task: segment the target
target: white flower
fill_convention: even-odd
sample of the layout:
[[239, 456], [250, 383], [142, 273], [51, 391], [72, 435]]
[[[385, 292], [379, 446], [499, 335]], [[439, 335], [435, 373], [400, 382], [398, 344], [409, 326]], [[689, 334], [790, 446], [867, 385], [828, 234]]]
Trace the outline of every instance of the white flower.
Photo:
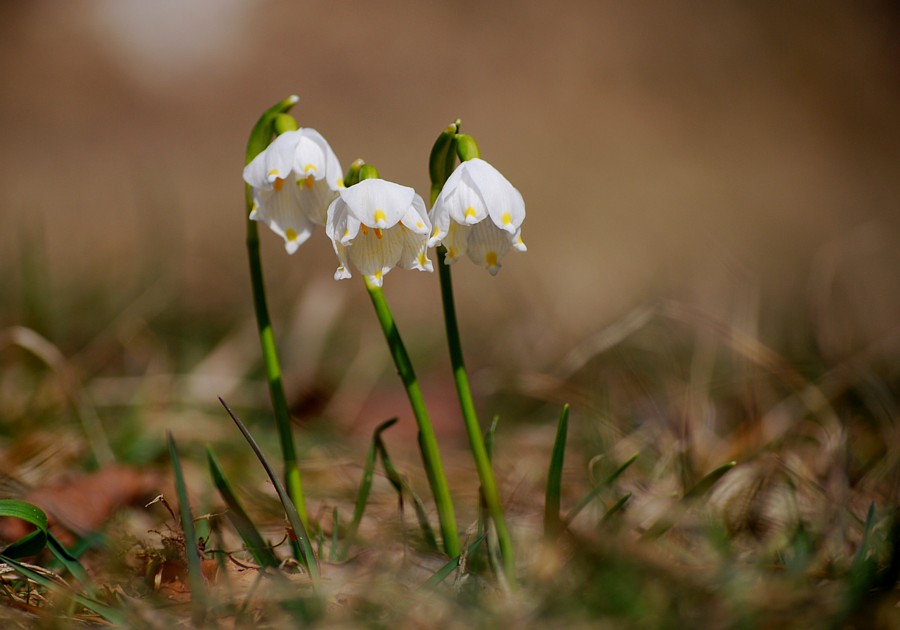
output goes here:
[[447, 251], [445, 259], [447, 264], [451, 264], [466, 253], [476, 264], [483, 265], [493, 276], [499, 271], [501, 258], [512, 248], [525, 252], [526, 247], [521, 238], [521, 226], [525, 217], [525, 208], [522, 196], [503, 175], [487, 162], [476, 158], [461, 163], [448, 178], [430, 213], [434, 231], [427, 244], [430, 248], [442, 242]]
[[348, 267], [350, 261], [377, 286], [381, 286], [383, 278], [394, 266], [425, 271], [433, 271], [432, 263], [425, 253], [428, 236], [431, 226], [423, 200], [412, 188], [379, 179], [365, 179], [357, 184], [339, 191], [339, 197], [332, 202], [327, 211], [326, 233], [332, 239], [340, 264], [335, 274], [335, 280], [351, 277]]
[[274, 232], [284, 239], [287, 252], [292, 254], [309, 238], [315, 225], [324, 225], [328, 206], [337, 195], [337, 190], [343, 186], [341, 166], [336, 156], [324, 138], [314, 129], [303, 128], [281, 134], [243, 170], [243, 178], [252, 188], [253, 206], [249, 219], [263, 222]]

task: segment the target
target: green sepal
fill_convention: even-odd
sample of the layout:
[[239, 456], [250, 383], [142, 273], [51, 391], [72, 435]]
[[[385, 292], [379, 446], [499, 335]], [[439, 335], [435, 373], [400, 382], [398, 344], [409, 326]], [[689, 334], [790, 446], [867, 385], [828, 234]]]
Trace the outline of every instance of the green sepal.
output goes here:
[[363, 164], [359, 170], [359, 181], [370, 179], [377, 179], [380, 177], [378, 172], [375, 167], [369, 164]]
[[433, 204], [450, 175], [453, 171], [455, 166], [455, 144], [461, 122], [458, 118], [446, 128], [437, 138], [432, 148], [429, 160], [429, 172], [431, 184], [431, 204]]
[[273, 130], [277, 136], [289, 131], [295, 131], [299, 129], [299, 125], [292, 115], [285, 113], [280, 113], [275, 116], [273, 123]]
[[360, 159], [356, 159], [350, 166], [344, 179], [344, 184], [346, 188], [356, 184], [360, 181], [360, 171], [365, 164], [364, 160]]
[[279, 114], [283, 114], [289, 111], [298, 101], [300, 97], [292, 95], [277, 103], [263, 113], [253, 128], [248, 140], [246, 153], [245, 164], [249, 164], [252, 160], [268, 146], [272, 137], [274, 120]]
[[472, 136], [465, 134], [457, 134], [456, 139], [456, 152], [461, 162], [467, 161], [473, 159], [480, 158], [480, 151], [476, 141]]

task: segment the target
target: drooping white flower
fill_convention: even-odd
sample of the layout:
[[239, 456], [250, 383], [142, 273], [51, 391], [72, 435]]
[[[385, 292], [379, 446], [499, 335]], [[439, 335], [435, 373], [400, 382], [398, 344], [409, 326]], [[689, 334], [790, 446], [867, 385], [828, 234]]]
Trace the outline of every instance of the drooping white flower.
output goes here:
[[494, 276], [499, 270], [502, 257], [512, 248], [523, 252], [527, 249], [521, 237], [521, 227], [525, 217], [525, 205], [521, 195], [504, 176], [486, 161], [476, 158], [461, 163], [448, 178], [430, 213], [430, 218], [434, 227], [428, 246], [433, 247], [440, 243], [448, 250], [445, 259], [447, 264], [451, 264], [466, 253], [473, 262], [484, 267]]
[[331, 239], [341, 264], [335, 272], [335, 279], [350, 278], [349, 261], [378, 287], [382, 285], [383, 278], [394, 266], [432, 272], [433, 266], [425, 251], [431, 227], [423, 199], [412, 188], [379, 179], [365, 179], [357, 184], [339, 191], [339, 197], [332, 202], [327, 211], [326, 232]]
[[246, 166], [243, 173], [244, 180], [252, 187], [253, 203], [250, 219], [263, 222], [274, 232], [284, 239], [287, 252], [292, 254], [309, 238], [315, 225], [324, 225], [327, 209], [343, 185], [340, 163], [325, 139], [314, 129], [303, 128], [281, 134]]

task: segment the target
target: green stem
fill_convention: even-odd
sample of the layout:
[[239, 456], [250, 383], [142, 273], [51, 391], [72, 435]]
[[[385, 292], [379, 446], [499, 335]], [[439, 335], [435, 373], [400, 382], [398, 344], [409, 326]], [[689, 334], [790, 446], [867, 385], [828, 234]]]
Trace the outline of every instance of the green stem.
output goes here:
[[409, 401], [418, 426], [418, 441], [429, 483], [433, 493], [438, 512], [445, 551], [451, 558], [460, 554], [461, 548], [453, 507], [434, 432], [428, 413], [413, 367], [381, 289], [365, 276], [365, 283], [401, 379], [406, 389]]
[[305, 527], [309, 526], [297, 457], [292, 432], [290, 414], [283, 386], [280, 366], [266, 300], [262, 265], [259, 253], [260, 249], [257, 222], [248, 220], [246, 241], [248, 253], [255, 311], [265, 369], [282, 452], [285, 485], [288, 493], [295, 505]]
[[[267, 305], [260, 252], [260, 246], [257, 223], [247, 218], [246, 239], [255, 311], [265, 369], [282, 451], [285, 484], [288, 494], [296, 507], [304, 526], [308, 529], [308, 519], [292, 432], [290, 415], [283, 386], [280, 367]], [[246, 153], [247, 164], [268, 146], [276, 127], [284, 126], [284, 116], [299, 99], [295, 96], [289, 96], [264, 112], [255, 125], [249, 136]], [[246, 217], [251, 211], [253, 202], [251, 186], [245, 186]], [[295, 547], [295, 556], [301, 552]]]
[[453, 295], [451, 271], [449, 266], [445, 264], [446, 249], [442, 245], [438, 249], [438, 264], [445, 323], [451, 362], [457, 392], [464, 421], [487, 509], [496, 530], [506, 578], [511, 588], [517, 587], [514, 552], [493, 473], [491, 461], [485, 445], [470, 389], [463, 357]]

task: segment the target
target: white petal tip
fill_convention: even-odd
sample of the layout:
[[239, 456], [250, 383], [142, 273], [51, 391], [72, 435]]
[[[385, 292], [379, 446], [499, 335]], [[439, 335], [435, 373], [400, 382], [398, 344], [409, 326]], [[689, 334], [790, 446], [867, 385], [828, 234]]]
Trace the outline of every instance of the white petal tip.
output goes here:
[[351, 278], [351, 273], [344, 267], [342, 266], [337, 268], [334, 275], [334, 280], [341, 280]]

